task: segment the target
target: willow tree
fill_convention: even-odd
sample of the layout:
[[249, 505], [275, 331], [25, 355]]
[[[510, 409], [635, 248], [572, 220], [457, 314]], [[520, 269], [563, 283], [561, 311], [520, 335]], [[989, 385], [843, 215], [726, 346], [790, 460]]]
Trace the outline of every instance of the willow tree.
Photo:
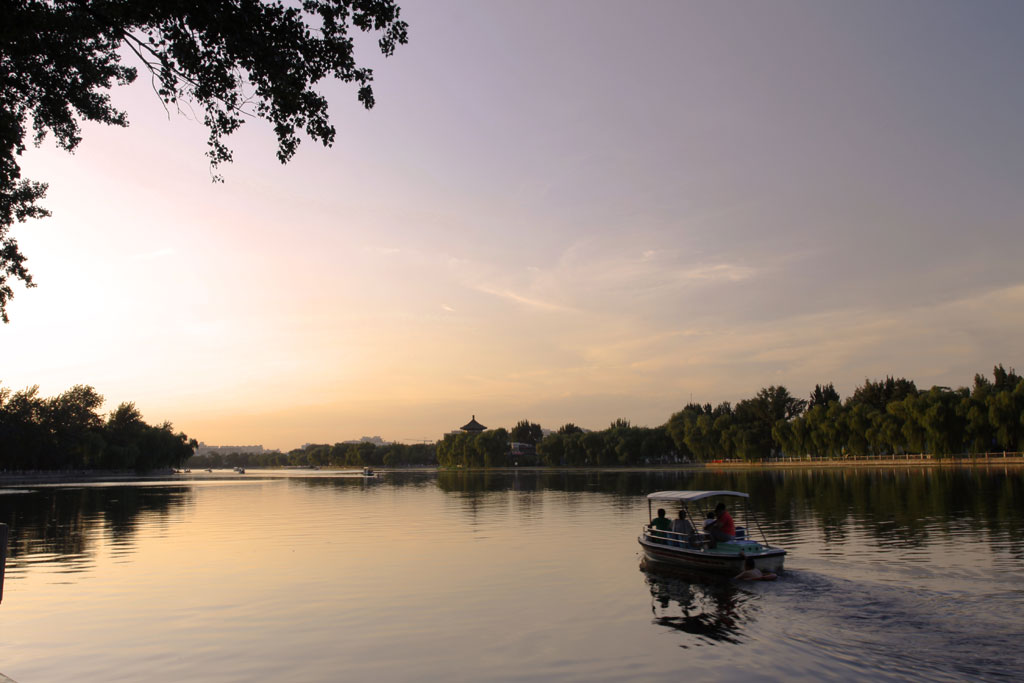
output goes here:
[[7, 323], [6, 305], [13, 295], [11, 280], [20, 280], [28, 288], [34, 285], [23, 255], [10, 231], [14, 223], [50, 215], [38, 202], [45, 196], [46, 183], [21, 178], [19, 159], [30, 135], [37, 144], [51, 133], [61, 148], [72, 152], [81, 140], [80, 120], [127, 127], [127, 114], [112, 105], [108, 90], [135, 81], [140, 69], [150, 74], [156, 94], [167, 108], [200, 110], [209, 133], [207, 154], [214, 169], [233, 158], [226, 139], [250, 117], [270, 121], [278, 141], [277, 157], [283, 164], [294, 156], [302, 133], [328, 147], [335, 141], [336, 131], [329, 121], [327, 101], [315, 88], [325, 78], [355, 85], [359, 101], [368, 109], [374, 105], [372, 70], [355, 62], [353, 35], [361, 31], [377, 35], [379, 49], [386, 57], [407, 40], [407, 27], [394, 0], [302, 0], [301, 4], [248, 0], [3, 0], [0, 4], [0, 316]]

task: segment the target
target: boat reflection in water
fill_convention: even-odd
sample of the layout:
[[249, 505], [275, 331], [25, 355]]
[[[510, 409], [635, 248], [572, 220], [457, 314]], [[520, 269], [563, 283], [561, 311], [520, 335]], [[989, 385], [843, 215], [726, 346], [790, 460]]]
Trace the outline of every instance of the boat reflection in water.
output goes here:
[[755, 596], [727, 579], [669, 569], [645, 561], [640, 565], [651, 593], [652, 623], [679, 631], [697, 637], [681, 644], [683, 648], [705, 644], [728, 643], [734, 644], [743, 642], [743, 630], [753, 619], [754, 608], [750, 602]]

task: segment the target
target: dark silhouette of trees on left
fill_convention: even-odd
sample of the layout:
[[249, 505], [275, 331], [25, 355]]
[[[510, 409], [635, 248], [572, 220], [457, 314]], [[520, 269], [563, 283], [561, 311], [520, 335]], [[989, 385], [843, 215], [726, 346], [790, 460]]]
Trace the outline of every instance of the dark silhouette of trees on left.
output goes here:
[[122, 403], [105, 418], [98, 412], [104, 399], [91, 386], [77, 385], [57, 396], [48, 398], [39, 396], [38, 385], [16, 392], [0, 386], [0, 471], [126, 469], [144, 472], [159, 468], [180, 466], [191, 455], [199, 444], [181, 432], [175, 433], [170, 422], [155, 426], [146, 423], [133, 403]]

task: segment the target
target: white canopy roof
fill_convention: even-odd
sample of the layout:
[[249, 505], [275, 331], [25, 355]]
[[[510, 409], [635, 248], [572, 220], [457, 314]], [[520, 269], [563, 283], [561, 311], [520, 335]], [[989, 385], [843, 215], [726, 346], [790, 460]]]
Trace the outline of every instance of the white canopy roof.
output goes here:
[[681, 491], [662, 491], [651, 493], [646, 497], [651, 500], [673, 501], [686, 502], [692, 502], [715, 496], [731, 496], [736, 497], [749, 498], [749, 494], [741, 492], [729, 491], [688, 491], [685, 490]]

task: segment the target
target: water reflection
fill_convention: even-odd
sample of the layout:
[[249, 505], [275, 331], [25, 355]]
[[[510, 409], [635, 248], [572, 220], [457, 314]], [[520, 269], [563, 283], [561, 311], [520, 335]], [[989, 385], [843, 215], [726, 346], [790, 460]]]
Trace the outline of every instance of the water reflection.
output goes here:
[[[600, 493], [612, 496], [614, 505], [633, 510], [639, 497], [660, 489], [729, 489], [751, 493], [751, 504], [780, 541], [806, 533], [810, 525], [820, 530], [825, 544], [844, 544], [854, 530], [866, 531], [879, 546], [906, 549], [926, 547], [936, 539], [967, 533], [1002, 546], [1008, 537], [1019, 538], [1024, 534], [1024, 470], [1017, 468], [949, 468], [841, 469], [803, 469], [760, 471], [628, 471], [554, 472], [442, 471], [437, 474], [437, 485], [443, 492], [471, 499], [488, 493], [508, 491], [552, 491]], [[403, 475], [390, 475], [394, 485], [403, 486]]]
[[60, 564], [62, 573], [84, 571], [91, 567], [98, 538], [103, 537], [123, 554], [131, 552], [141, 520], [155, 518], [167, 518], [177, 509], [189, 505], [193, 495], [193, 487], [176, 485], [160, 486], [117, 485], [113, 486], [51, 487], [24, 490], [18, 495], [0, 495], [0, 520], [9, 526], [8, 568], [10, 577], [17, 576], [24, 564]]
[[741, 589], [731, 581], [676, 571], [648, 565], [640, 567], [651, 594], [651, 610], [654, 624], [676, 630], [695, 637], [685, 639], [679, 647], [687, 648], [704, 644], [729, 643], [737, 644], [743, 641], [743, 629], [753, 622], [754, 612], [752, 600], [753, 594]]
[[[693, 476], [693, 472], [628, 470], [620, 471], [525, 470], [500, 471], [459, 470], [438, 471], [436, 484], [447, 493], [473, 494], [513, 490], [526, 491], [598, 492], [631, 499], [661, 489], [678, 487], [679, 483]], [[394, 473], [389, 476], [399, 485], [405, 473]]]
[[[5, 672], [21, 680], [338, 680], [414, 680], [425, 672], [446, 680], [539, 680], [674, 680], [683, 671], [693, 680], [930, 680], [1015, 678], [1024, 667], [1016, 642], [1024, 600], [1023, 470], [847, 470], [753, 472], [397, 472], [372, 480], [323, 472], [249, 474], [220, 482], [196, 480], [155, 485], [32, 487], [28, 493], [0, 495], [0, 520], [12, 526], [12, 560], [19, 568], [0, 618], [0, 655]], [[768, 536], [790, 551], [786, 573], [778, 582], [737, 584], [652, 569], [641, 574], [636, 536], [648, 510], [644, 495], [654, 490], [687, 488], [748, 490]]]
[[[567, 493], [560, 502], [571, 510], [592, 495], [602, 496], [609, 507], [641, 518], [638, 508], [646, 508], [643, 497], [651, 491], [669, 489], [729, 489], [750, 492], [752, 504], [772, 541], [784, 547], [818, 537], [817, 554], [827, 557], [853, 545], [903, 553], [906, 559], [937, 544], [965, 543], [986, 544], [997, 567], [1021, 569], [1024, 532], [1024, 468], [926, 468], [879, 469], [860, 468], [724, 471], [566, 471], [562, 470], [395, 472], [373, 479], [320, 472], [288, 476], [291, 485], [320, 490], [372, 492], [378, 487], [440, 489], [463, 515], [477, 521], [490, 505], [504, 505], [507, 492], [516, 492], [515, 505], [521, 519], [540, 515], [545, 491]], [[67, 562], [70, 569], [87, 561], [93, 553], [98, 533], [122, 555], [129, 555], [142, 517], [169, 518], [175, 511], [192, 504], [198, 482], [154, 485], [67, 486], [8, 489], [0, 497], [0, 519], [11, 527], [9, 557], [13, 566], [32, 558], [47, 562]]]

